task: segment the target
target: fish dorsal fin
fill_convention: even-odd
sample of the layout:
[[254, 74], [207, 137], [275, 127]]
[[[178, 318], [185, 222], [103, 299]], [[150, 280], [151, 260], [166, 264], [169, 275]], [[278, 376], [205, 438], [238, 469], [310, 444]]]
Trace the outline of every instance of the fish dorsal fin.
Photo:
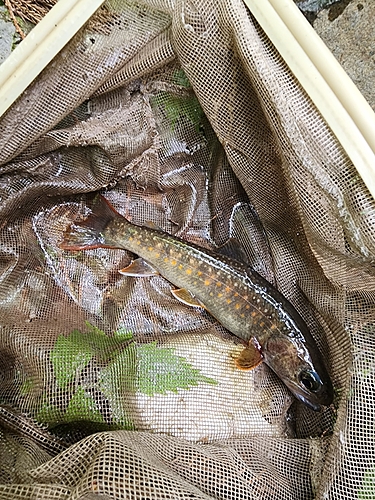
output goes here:
[[131, 262], [131, 264], [124, 268], [118, 271], [119, 273], [127, 276], [140, 277], [146, 277], [155, 276], [159, 274], [157, 270], [155, 269], [149, 264], [141, 258], [137, 258]]
[[223, 245], [216, 248], [215, 251], [220, 254], [248, 265], [249, 261], [244, 249], [240, 242], [235, 238], [229, 238]]
[[191, 294], [188, 290], [184, 288], [179, 288], [181, 289], [171, 289], [171, 292], [174, 297], [178, 300], [186, 305], [193, 307], [203, 308], [204, 309], [205, 307], [198, 299]]
[[253, 339], [251, 339], [248, 344], [243, 350], [240, 354], [239, 357], [235, 359], [235, 364], [238, 369], [243, 370], [251, 370], [258, 366], [263, 360], [263, 356], [260, 347], [257, 342]]

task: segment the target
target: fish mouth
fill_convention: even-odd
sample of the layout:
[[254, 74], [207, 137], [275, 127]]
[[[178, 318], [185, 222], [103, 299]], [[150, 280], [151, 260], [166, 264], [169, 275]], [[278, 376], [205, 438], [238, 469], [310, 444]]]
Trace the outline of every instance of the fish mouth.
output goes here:
[[323, 407], [329, 406], [330, 403], [326, 404], [326, 400], [330, 399], [326, 394], [322, 394], [322, 398], [319, 398], [319, 395], [315, 395], [308, 393], [304, 393], [299, 386], [296, 386], [288, 381], [283, 380], [285, 384], [294, 396], [294, 397], [300, 401], [306, 406], [316, 412], [321, 412]]
[[294, 396], [299, 400], [306, 406], [316, 412], [320, 412], [322, 409], [322, 404], [315, 402], [312, 401], [303, 395], [299, 393], [300, 394], [296, 394], [295, 392], [293, 392]]

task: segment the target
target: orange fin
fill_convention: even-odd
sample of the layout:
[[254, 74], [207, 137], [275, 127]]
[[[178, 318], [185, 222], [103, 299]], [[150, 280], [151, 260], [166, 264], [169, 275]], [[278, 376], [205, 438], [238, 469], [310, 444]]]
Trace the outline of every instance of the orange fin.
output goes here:
[[171, 289], [171, 292], [174, 297], [178, 300], [186, 305], [193, 307], [205, 308], [205, 306], [195, 297], [187, 290], [183, 288], [179, 288], [181, 289]]
[[258, 366], [263, 360], [263, 356], [261, 352], [260, 347], [257, 342], [253, 339], [251, 339], [248, 344], [248, 346], [243, 349], [238, 358], [235, 359], [235, 364], [238, 369], [243, 370], [251, 370]]
[[130, 265], [118, 271], [119, 273], [127, 276], [140, 277], [144, 277], [155, 276], [159, 274], [157, 270], [155, 269], [149, 264], [141, 258], [139, 258], [132, 261]]

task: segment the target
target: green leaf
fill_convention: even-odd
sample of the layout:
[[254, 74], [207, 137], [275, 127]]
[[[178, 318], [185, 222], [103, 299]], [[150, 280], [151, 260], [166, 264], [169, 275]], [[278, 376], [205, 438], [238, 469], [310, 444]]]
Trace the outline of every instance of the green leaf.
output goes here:
[[120, 328], [120, 329], [116, 331], [113, 333], [114, 337], [123, 340], [129, 340], [133, 339], [133, 334], [131, 331], [124, 328]]
[[175, 356], [173, 348], [159, 348], [156, 342], [148, 344], [138, 345], [137, 350], [138, 358], [137, 383], [137, 389], [144, 394], [151, 396], [157, 393], [165, 395], [168, 391], [177, 393], [179, 389], [187, 389], [193, 386], [197, 386], [199, 382], [216, 385], [218, 382], [201, 374], [200, 370], [193, 368], [183, 357]]
[[81, 334], [79, 341], [83, 348], [86, 347], [91, 349], [98, 362], [102, 362], [105, 363], [118, 354], [133, 336], [128, 331], [125, 335], [125, 330], [121, 330], [115, 335], [111, 337], [107, 335], [101, 330], [88, 322], [86, 324], [88, 330], [86, 334]]
[[191, 122], [197, 132], [199, 132], [202, 119], [204, 115], [203, 111], [196, 96], [194, 94], [187, 96], [178, 96], [171, 93], [162, 91], [151, 99], [151, 103], [164, 110], [165, 115], [169, 122], [172, 130], [174, 130], [177, 123], [181, 118], [184, 118]]
[[138, 391], [149, 396], [171, 392], [177, 393], [179, 389], [187, 389], [200, 383], [217, 384], [216, 381], [201, 374], [200, 370], [196, 369], [187, 362], [185, 358], [176, 355], [173, 348], [158, 347], [157, 343], [135, 344], [132, 333], [124, 329], [116, 331], [113, 337], [109, 337], [101, 330], [87, 323], [87, 333], [75, 330], [66, 337], [62, 335], [59, 336], [51, 353], [51, 358], [58, 388], [72, 393], [66, 413], [53, 405], [45, 403], [38, 414], [38, 420], [51, 423], [57, 420], [64, 423], [83, 419], [89, 421], [102, 424], [104, 420], [93, 398], [84, 386], [84, 379], [80, 379], [83, 371], [93, 358], [102, 363], [95, 387], [106, 397], [110, 406], [115, 426], [128, 429], [134, 429], [129, 409], [134, 393]]
[[99, 378], [98, 387], [108, 400], [112, 410], [112, 415], [114, 422], [122, 427], [130, 430], [134, 428], [127, 408], [130, 393], [136, 392], [136, 382], [137, 360], [136, 347], [135, 343], [131, 343], [102, 369]]
[[138, 391], [149, 396], [156, 394], [167, 394], [168, 391], [177, 393], [179, 389], [188, 389], [201, 383], [218, 384], [215, 380], [202, 375], [199, 370], [194, 368], [182, 357], [176, 356], [173, 348], [159, 348], [156, 342], [137, 345], [134, 343], [129, 345], [102, 369], [99, 378], [98, 387], [108, 400], [111, 407], [114, 422], [124, 428], [133, 429], [132, 419], [129, 413], [129, 406], [134, 392]]
[[53, 426], [81, 421], [85, 421], [96, 424], [103, 424], [110, 428], [105, 423], [104, 419], [91, 395], [85, 392], [84, 388], [78, 387], [69, 402], [67, 409], [64, 410], [46, 400], [43, 403], [36, 417], [36, 421]]
[[132, 337], [131, 333], [120, 330], [114, 337], [107, 336], [103, 331], [87, 322], [85, 322], [88, 330], [85, 334], [76, 329], [66, 337], [62, 335], [59, 336], [51, 353], [51, 359], [58, 387], [62, 389], [67, 389], [70, 383], [78, 379], [85, 368], [94, 356], [98, 362], [104, 363], [117, 355], [129, 341]]
[[20, 393], [23, 395], [29, 394], [32, 390], [34, 386], [34, 380], [31, 378], [27, 378], [22, 384], [20, 388]]
[[362, 483], [362, 487], [358, 492], [358, 500], [375, 500], [375, 465], [365, 472]]
[[93, 355], [93, 351], [87, 343], [82, 341], [82, 333], [75, 329], [68, 337], [59, 334], [53, 349], [50, 354], [53, 367], [54, 373], [58, 387], [65, 389], [78, 377], [90, 361]]
[[60, 423], [64, 421], [64, 412], [59, 408], [56, 405], [52, 404], [48, 401], [44, 401], [41, 406], [35, 418], [39, 422], [44, 424], [53, 425]]
[[184, 86], [182, 87], [190, 88], [191, 86], [190, 82], [185, 73], [183, 69], [178, 69], [180, 70], [177, 70], [173, 73], [172, 82], [177, 85]]
[[105, 423], [102, 415], [96, 405], [95, 401], [92, 396], [86, 393], [82, 387], [78, 387], [75, 393], [71, 399], [69, 403], [68, 407], [63, 418], [64, 423], [73, 422], [80, 420], [86, 420], [90, 422], [99, 423]]

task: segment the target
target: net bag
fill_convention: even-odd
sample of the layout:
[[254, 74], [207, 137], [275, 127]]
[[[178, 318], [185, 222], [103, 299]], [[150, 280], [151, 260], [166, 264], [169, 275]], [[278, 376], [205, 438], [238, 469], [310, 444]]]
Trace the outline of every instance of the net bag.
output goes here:
[[[374, 200], [333, 134], [243, 3], [238, 0], [112, 1], [106, 3], [18, 99], [0, 121], [0, 308], [1, 312], [0, 499], [304, 499], [373, 498], [375, 466], [372, 444], [374, 377]], [[201, 248], [216, 249], [231, 239], [239, 242], [246, 261], [291, 302], [307, 324], [331, 375], [335, 402], [317, 413], [298, 401], [265, 363], [250, 371], [240, 371], [235, 364], [244, 344], [202, 308], [189, 307], [171, 295], [171, 284], [161, 275], [134, 277], [118, 273], [136, 257], [126, 250], [107, 248], [67, 251], [60, 244], [71, 221], [88, 218], [99, 192], [133, 224], [155, 226]]]

